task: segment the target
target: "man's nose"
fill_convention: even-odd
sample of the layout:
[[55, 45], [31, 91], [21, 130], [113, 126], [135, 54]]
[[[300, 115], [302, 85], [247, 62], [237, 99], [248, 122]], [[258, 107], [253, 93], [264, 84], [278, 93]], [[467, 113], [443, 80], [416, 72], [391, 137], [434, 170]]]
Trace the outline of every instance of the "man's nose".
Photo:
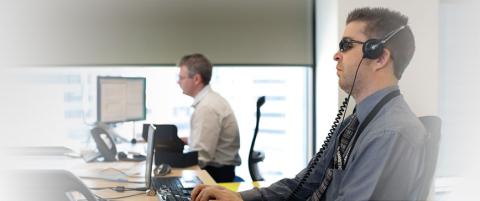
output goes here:
[[339, 61], [342, 57], [341, 53], [337, 51], [334, 55], [333, 59], [336, 61]]

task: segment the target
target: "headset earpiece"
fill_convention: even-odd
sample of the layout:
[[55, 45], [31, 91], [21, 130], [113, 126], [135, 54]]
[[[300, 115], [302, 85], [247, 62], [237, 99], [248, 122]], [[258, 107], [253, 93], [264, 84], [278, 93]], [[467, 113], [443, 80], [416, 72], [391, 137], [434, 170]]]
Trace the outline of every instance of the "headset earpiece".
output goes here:
[[387, 42], [394, 36], [399, 32], [408, 26], [409, 25], [404, 25], [385, 35], [385, 36], [382, 40], [378, 39], [370, 39], [366, 41], [363, 45], [362, 50], [363, 54], [363, 58], [373, 59], [377, 59], [378, 58], [382, 55], [384, 48], [385, 43]]
[[378, 39], [368, 39], [363, 45], [362, 49], [364, 58], [372, 59], [376, 59], [380, 57], [383, 52], [384, 46], [384, 42]]

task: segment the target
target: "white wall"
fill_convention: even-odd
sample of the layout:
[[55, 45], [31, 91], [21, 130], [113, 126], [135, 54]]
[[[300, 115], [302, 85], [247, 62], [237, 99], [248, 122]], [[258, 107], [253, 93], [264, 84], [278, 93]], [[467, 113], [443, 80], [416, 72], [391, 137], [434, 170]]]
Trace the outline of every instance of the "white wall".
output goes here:
[[[368, 6], [373, 7], [385, 7], [402, 12], [409, 17], [409, 23], [414, 33], [416, 41], [416, 52], [410, 64], [405, 71], [403, 76], [399, 83], [403, 93], [411, 107], [417, 115], [438, 115], [439, 111], [439, 90], [438, 49], [439, 45], [438, 20], [438, 0], [432, 0], [416, 1], [412, 0], [398, 1], [376, 0], [340, 0], [338, 1], [317, 1], [317, 11], [316, 32], [317, 42], [316, 46], [317, 50], [316, 54], [317, 58], [317, 83], [316, 87], [317, 97], [317, 109], [316, 113], [317, 121], [317, 137], [316, 144], [318, 149], [321, 145], [330, 127], [334, 117], [337, 112], [337, 108], [343, 100], [345, 93], [338, 88], [338, 79], [335, 75], [335, 63], [333, 60], [333, 55], [338, 49], [338, 42], [345, 26], [345, 20], [349, 12], [355, 8]], [[331, 98], [339, 94], [338, 100]], [[353, 106], [348, 109], [352, 110]]]
[[317, 1], [316, 8], [317, 8], [316, 15], [316, 77], [317, 82], [316, 87], [316, 102], [316, 149], [319, 150], [328, 132], [337, 112], [338, 80], [336, 73], [336, 63], [333, 59], [333, 54], [338, 50], [339, 26], [340, 22], [338, 18], [338, 3], [335, 1]]
[[480, 47], [480, 29], [476, 20], [480, 18], [480, 2], [475, 0], [440, 0], [440, 104], [440, 112], [443, 121], [441, 146], [437, 174], [441, 177], [461, 177], [458, 181], [450, 184], [453, 192], [447, 195], [446, 200], [478, 200], [478, 187], [480, 163], [477, 158], [480, 153], [478, 148], [480, 140], [478, 125], [480, 109], [477, 105], [480, 98], [478, 86], [478, 75], [480, 75], [480, 64], [478, 47]]
[[399, 84], [403, 94], [413, 110], [418, 116], [427, 115], [437, 115], [439, 108], [438, 98], [439, 96], [439, 83], [438, 63], [439, 55], [438, 51], [439, 47], [438, 18], [438, 12], [439, 6], [438, 0], [424, 0], [420, 1], [416, 0], [390, 1], [386, 0], [338, 0], [338, 18], [340, 34], [342, 33], [345, 25], [345, 20], [349, 12], [355, 8], [368, 6], [373, 7], [386, 7], [401, 12], [409, 17], [409, 24], [414, 34], [416, 42], [416, 51], [412, 60], [405, 71]]

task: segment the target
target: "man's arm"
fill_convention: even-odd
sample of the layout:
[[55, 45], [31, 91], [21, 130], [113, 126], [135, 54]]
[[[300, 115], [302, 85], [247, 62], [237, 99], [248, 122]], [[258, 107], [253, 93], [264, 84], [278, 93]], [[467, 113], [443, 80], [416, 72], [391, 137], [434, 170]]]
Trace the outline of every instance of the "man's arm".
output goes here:
[[[307, 171], [308, 170], [308, 166], [299, 173], [292, 179], [283, 179], [275, 183], [270, 186], [265, 188], [253, 189], [246, 191], [239, 193], [245, 201], [262, 200], [284, 200], [288, 198], [293, 191], [299, 184], [301, 180]], [[334, 149], [333, 145], [335, 141], [333, 137], [327, 148], [320, 158], [315, 167], [311, 171], [310, 175], [302, 186], [299, 190], [295, 195], [294, 200], [306, 200], [319, 186], [322, 180], [329, 161], [332, 159]], [[312, 160], [308, 163], [311, 164]], [[311, 159], [314, 160], [315, 158]]]
[[[284, 200], [288, 198], [292, 192], [297, 186], [307, 170], [307, 167], [292, 179], [283, 179], [265, 188], [256, 188], [238, 193], [231, 191], [219, 186], [199, 185], [192, 192], [192, 200], [199, 201], [206, 201], [211, 199], [218, 200], [226, 200], [233, 201], [242, 200], [247, 201], [266, 200]], [[331, 157], [322, 157], [315, 167], [312, 171], [310, 176], [302, 186], [299, 192], [295, 196], [295, 200], [306, 200], [312, 193], [312, 192], [318, 188], [320, 180], [323, 176], [326, 167], [325, 162], [331, 159]], [[329, 148], [325, 153], [334, 150]]]
[[[192, 201], [206, 201], [210, 200], [229, 201], [243, 201], [282, 200], [286, 200], [293, 190], [298, 184], [305, 171], [303, 171], [297, 175], [295, 179], [283, 179], [273, 184], [269, 187], [260, 189], [256, 188], [246, 191], [238, 193], [224, 188], [220, 186], [206, 185], [198, 185], [192, 192]], [[306, 199], [305, 195], [310, 195], [318, 184], [316, 183], [306, 182], [302, 189], [295, 196], [296, 200], [304, 200]]]
[[[296, 176], [296, 177], [292, 179], [286, 178], [281, 180], [274, 183], [270, 186], [265, 188], [256, 188], [246, 191], [240, 192], [242, 199], [246, 201], [265, 200], [286, 200], [290, 195], [295, 188], [296, 188], [304, 174], [306, 169], [305, 169]], [[305, 200], [305, 195], [310, 195], [317, 186], [319, 185], [318, 182], [311, 179], [307, 179], [309, 180], [303, 184], [301, 190], [295, 195], [296, 199], [301, 200]], [[317, 175], [309, 177], [317, 177]]]

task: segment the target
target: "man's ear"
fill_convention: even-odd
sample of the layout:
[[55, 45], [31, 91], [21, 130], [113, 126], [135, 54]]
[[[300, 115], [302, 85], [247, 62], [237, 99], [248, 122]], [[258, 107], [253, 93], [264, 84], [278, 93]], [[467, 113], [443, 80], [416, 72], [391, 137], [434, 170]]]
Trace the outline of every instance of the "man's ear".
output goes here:
[[195, 74], [193, 78], [193, 80], [195, 84], [199, 84], [203, 83], [202, 76], [201, 78], [200, 74]]
[[391, 54], [390, 50], [386, 48], [385, 48], [383, 52], [379, 58], [375, 60], [375, 70], [379, 70], [386, 67], [388, 64], [388, 63], [392, 61]]

